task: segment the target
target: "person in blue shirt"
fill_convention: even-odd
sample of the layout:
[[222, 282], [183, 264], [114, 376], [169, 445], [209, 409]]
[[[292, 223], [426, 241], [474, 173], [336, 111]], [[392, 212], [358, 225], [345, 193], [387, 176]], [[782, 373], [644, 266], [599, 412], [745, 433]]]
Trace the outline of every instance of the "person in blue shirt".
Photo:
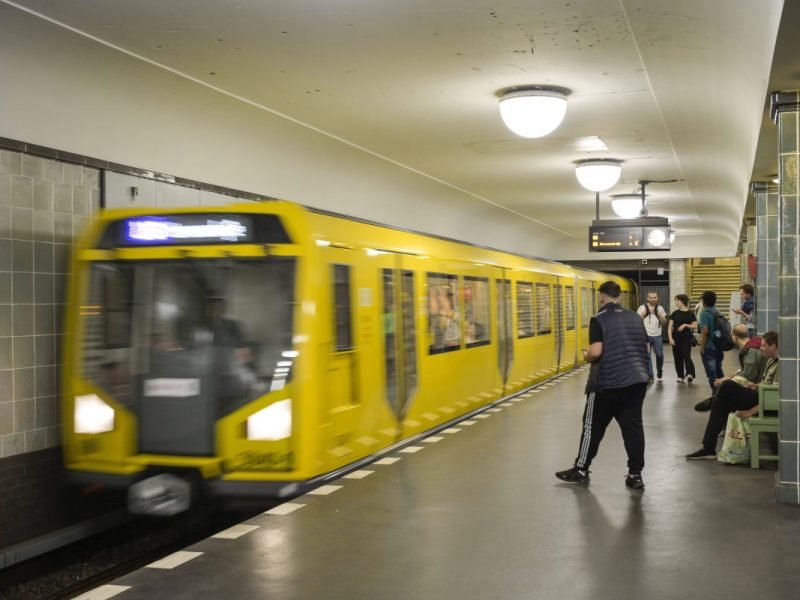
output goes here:
[[714, 317], [720, 313], [715, 306], [717, 298], [716, 293], [712, 291], [705, 291], [701, 297], [704, 309], [698, 319], [701, 338], [700, 341], [701, 355], [706, 375], [711, 386], [711, 399], [716, 391], [715, 381], [724, 377], [722, 368], [723, 352], [714, 345], [712, 335], [714, 331]]
[[742, 284], [739, 289], [740, 289], [741, 307], [740, 309], [733, 309], [733, 312], [739, 315], [742, 319], [742, 323], [746, 324], [748, 329], [749, 337], [753, 337], [755, 329], [754, 320], [754, 289], [752, 285], [748, 284]]

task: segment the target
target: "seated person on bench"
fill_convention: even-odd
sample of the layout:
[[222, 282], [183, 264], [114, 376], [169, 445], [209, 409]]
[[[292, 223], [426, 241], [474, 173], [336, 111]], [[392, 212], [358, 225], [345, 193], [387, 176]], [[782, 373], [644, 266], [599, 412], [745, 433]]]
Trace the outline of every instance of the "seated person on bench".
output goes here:
[[711, 409], [704, 435], [702, 448], [686, 456], [687, 460], [710, 459], [716, 458], [716, 446], [719, 433], [725, 428], [729, 412], [736, 412], [739, 417], [746, 418], [758, 412], [758, 385], [775, 385], [779, 383], [779, 358], [778, 333], [774, 331], [768, 331], [762, 337], [761, 352], [766, 360], [759, 376], [757, 382], [738, 382], [734, 379], [726, 380], [722, 382], [712, 402]]

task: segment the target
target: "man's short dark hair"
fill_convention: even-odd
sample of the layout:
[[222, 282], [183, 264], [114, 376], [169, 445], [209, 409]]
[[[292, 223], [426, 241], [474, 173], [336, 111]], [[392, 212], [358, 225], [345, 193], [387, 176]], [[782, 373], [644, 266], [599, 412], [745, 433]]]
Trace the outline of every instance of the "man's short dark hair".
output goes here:
[[711, 291], [704, 291], [701, 297], [704, 307], [712, 307], [716, 305], [717, 296], [715, 292]]
[[754, 289], [752, 285], [748, 284], [742, 284], [739, 289], [744, 293], [750, 295], [748, 296], [753, 296], [754, 294]]
[[778, 346], [779, 339], [779, 335], [777, 331], [767, 331], [761, 336], [763, 342], [768, 344], [771, 346]]
[[611, 298], [619, 298], [621, 291], [620, 285], [613, 281], [607, 281], [599, 285], [598, 292], [603, 294]]
[[688, 306], [690, 302], [689, 297], [685, 294], [679, 294], [675, 296], [675, 300], [679, 300], [684, 304], [682, 305]]

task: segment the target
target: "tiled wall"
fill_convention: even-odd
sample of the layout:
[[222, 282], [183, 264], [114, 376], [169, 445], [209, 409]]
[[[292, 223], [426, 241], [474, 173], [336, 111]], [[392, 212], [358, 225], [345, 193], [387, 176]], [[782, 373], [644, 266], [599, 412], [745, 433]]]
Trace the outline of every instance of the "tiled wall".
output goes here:
[[778, 268], [780, 257], [780, 251], [778, 237], [778, 209], [779, 199], [777, 187], [770, 185], [764, 185], [755, 188], [757, 241], [756, 245], [757, 263], [757, 268], [755, 306], [756, 328], [758, 333], [778, 330]]
[[778, 276], [778, 293], [779, 297], [778, 322], [780, 336], [781, 358], [779, 455], [780, 461], [777, 495], [779, 501], [800, 505], [800, 404], [798, 400], [798, 389], [800, 384], [800, 314], [798, 303], [800, 288], [800, 177], [797, 170], [800, 158], [800, 91], [774, 93], [772, 100], [779, 128], [779, 171], [780, 177], [778, 215], [778, 233], [780, 258]]
[[57, 368], [60, 350], [65, 282], [69, 256], [75, 236], [89, 221], [100, 205], [99, 170], [0, 149], [0, 457], [7, 457], [59, 445], [57, 405]]

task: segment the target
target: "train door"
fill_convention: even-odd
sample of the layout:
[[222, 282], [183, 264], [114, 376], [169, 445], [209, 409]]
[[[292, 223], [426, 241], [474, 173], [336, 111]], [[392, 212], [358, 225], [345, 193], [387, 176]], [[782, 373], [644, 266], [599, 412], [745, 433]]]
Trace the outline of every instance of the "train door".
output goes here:
[[352, 251], [348, 249], [331, 248], [326, 251], [330, 260], [326, 262], [329, 268], [331, 322], [331, 342], [327, 365], [327, 386], [324, 393], [326, 401], [324, 420], [330, 427], [329, 443], [334, 447], [344, 447], [357, 427], [360, 404], [359, 394], [358, 357], [354, 334], [354, 324], [357, 318], [354, 306], [355, 272], [349, 255]]
[[418, 329], [415, 316], [415, 288], [417, 275], [411, 267], [412, 257], [397, 254], [388, 254], [381, 259], [380, 275], [381, 313], [385, 371], [384, 384], [385, 398], [398, 422], [402, 422], [418, 389], [418, 371], [417, 348]]
[[497, 267], [495, 271], [495, 296], [498, 358], [498, 366], [504, 391], [508, 380], [508, 376], [514, 359], [514, 350], [512, 299], [511, 281], [507, 278], [508, 270]]

